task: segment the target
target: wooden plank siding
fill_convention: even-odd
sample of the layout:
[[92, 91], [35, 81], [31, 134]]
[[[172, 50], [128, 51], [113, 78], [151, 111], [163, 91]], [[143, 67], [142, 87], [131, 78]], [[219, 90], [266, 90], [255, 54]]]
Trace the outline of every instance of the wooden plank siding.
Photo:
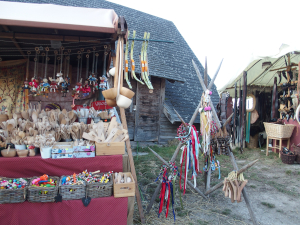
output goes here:
[[146, 86], [139, 83], [137, 84], [136, 99], [135, 125], [135, 130], [134, 141], [158, 141], [159, 133], [159, 119], [162, 101], [161, 84], [161, 78], [152, 77], [151, 81], [154, 89], [153, 93], [149, 93], [149, 89]]

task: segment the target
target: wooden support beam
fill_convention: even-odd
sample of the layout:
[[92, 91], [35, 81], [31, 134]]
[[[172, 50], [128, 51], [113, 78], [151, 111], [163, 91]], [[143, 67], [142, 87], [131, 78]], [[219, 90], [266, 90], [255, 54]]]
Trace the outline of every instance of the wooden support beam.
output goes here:
[[[17, 40], [13, 37], [11, 38], [10, 38], [13, 42], [16, 47], [20, 52], [25, 59], [26, 57], [26, 56], [22, 50], [20, 46], [17, 42]], [[2, 26], [5, 31], [10, 32], [10, 31], [7, 26], [4, 25]]]
[[156, 198], [159, 193], [160, 189], [161, 191], [162, 182], [159, 182], [159, 183], [156, 189], [155, 190], [154, 194], [153, 194], [149, 204], [148, 205], [146, 210], [146, 214], [150, 214], [149, 213]]
[[[133, 177], [135, 181], [135, 190], [136, 198], [138, 206], [141, 222], [143, 225], [145, 222], [145, 221], [143, 209], [140, 195], [138, 183], [137, 179], [136, 174], [132, 152], [130, 141], [128, 138], [125, 143], [129, 159], [131, 171]], [[122, 124], [124, 129], [128, 130], [127, 122], [124, 108], [120, 108], [120, 113]], [[122, 47], [124, 43], [124, 41], [123, 37], [120, 37], [118, 44], [118, 46], [120, 41]], [[123, 79], [123, 73], [121, 73], [121, 79]], [[117, 62], [119, 57], [117, 54]], [[122, 62], [120, 62], [121, 64], [121, 68], [123, 68], [122, 66]]]
[[211, 174], [211, 165], [210, 163], [207, 173], [206, 187], [206, 191], [210, 189]]
[[203, 192], [202, 192], [196, 187], [194, 187], [193, 183], [191, 181], [187, 180], [187, 183], [190, 187], [191, 188], [193, 189], [205, 199], [207, 199], [207, 196], [204, 195]]
[[[193, 60], [192, 61], [193, 65], [195, 69], [196, 73], [198, 77], [203, 90], [204, 91], [208, 90], [207, 89], [204, 83], [203, 79], [199, 70], [197, 66]], [[219, 129], [221, 126], [221, 124], [219, 120], [216, 112], [212, 102], [211, 101], [210, 99], [210, 103], [212, 111], [213, 116], [216, 123]], [[218, 73], [219, 70], [218, 70], [215, 76], [216, 77]], [[221, 66], [220, 64], [219, 68]], [[209, 86], [211, 85], [212, 87], [211, 83]]]
[[165, 161], [162, 157], [149, 147], [148, 148], [160, 161], [161, 159], [161, 162], [165, 164], [167, 167], [169, 165], [167, 161]]
[[219, 67], [218, 67], [216, 72], [215, 73], [215, 74], [211, 80], [207, 88], [209, 91], [211, 89], [218, 74], [222, 64], [223, 60], [224, 59], [222, 59], [219, 65]]
[[[258, 224], [253, 211], [249, 198], [246, 191], [246, 187], [244, 187], [242, 191], [242, 193], [244, 197], [246, 204], [252, 220], [253, 224], [256, 225]], [[235, 170], [237, 171], [239, 170], [233, 154], [232, 152], [229, 152], [229, 155], [231, 159], [231, 161]]]
[[184, 120], [183, 119], [175, 109], [173, 107], [173, 109], [178, 117], [181, 121], [183, 125], [187, 128], [188, 128], [188, 127]]
[[40, 34], [20, 33], [12, 33], [0, 32], [0, 38], [4, 38], [11, 39], [15, 38], [16, 39], [35, 40], [43, 40], [47, 41], [51, 40], [60, 41], [79, 42], [98, 43], [102, 43], [102, 41], [96, 39], [99, 39], [96, 37], [92, 37], [72, 36], [68, 36], [52, 34], [53, 35], [47, 34]]
[[208, 79], [207, 75], [208, 77], [207, 63], [207, 57], [205, 57], [205, 63], [204, 78], [204, 83], [207, 88], [208, 86]]
[[[257, 159], [253, 161], [243, 167], [237, 171], [237, 176], [241, 173], [242, 173], [255, 164], [259, 159]], [[205, 192], [205, 195], [207, 195], [211, 193], [221, 187], [222, 187], [223, 183], [223, 181], [220, 182], [216, 185]]]

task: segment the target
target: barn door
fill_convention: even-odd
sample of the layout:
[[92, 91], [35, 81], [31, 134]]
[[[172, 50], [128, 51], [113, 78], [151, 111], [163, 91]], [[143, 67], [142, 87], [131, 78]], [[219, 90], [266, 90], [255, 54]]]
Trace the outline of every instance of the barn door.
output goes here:
[[134, 141], [158, 141], [159, 131], [159, 120], [161, 105], [161, 79], [159, 78], [152, 77], [151, 81], [154, 88], [153, 93], [149, 93], [149, 90], [146, 85], [142, 85], [139, 83], [137, 83], [136, 100], [135, 123], [135, 130]]

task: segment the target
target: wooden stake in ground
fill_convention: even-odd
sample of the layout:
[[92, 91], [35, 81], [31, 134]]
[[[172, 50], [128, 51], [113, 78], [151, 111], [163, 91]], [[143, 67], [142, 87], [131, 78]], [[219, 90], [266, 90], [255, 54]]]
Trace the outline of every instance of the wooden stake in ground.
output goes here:
[[[130, 164], [131, 172], [133, 177], [135, 181], [135, 186], [136, 184], [135, 190], [136, 198], [140, 215], [141, 221], [144, 225], [145, 221], [140, 194], [136, 174], [134, 163], [132, 153], [130, 141], [128, 138], [125, 143], [126, 145], [128, 155]], [[124, 129], [128, 130], [127, 122], [124, 108], [120, 108], [120, 112], [122, 124]], [[121, 46], [124, 46], [124, 41], [122, 35], [120, 39], [121, 43]], [[122, 61], [118, 63], [121, 63], [121, 68], [123, 68], [123, 61]], [[119, 73], [121, 74], [121, 79], [123, 82], [123, 73]], [[117, 54], [116, 58], [117, 57], [116, 61], [118, 62], [119, 61], [118, 58], [119, 56]], [[122, 83], [121, 81], [120, 88], [122, 87]], [[124, 54], [124, 52], [121, 53]]]

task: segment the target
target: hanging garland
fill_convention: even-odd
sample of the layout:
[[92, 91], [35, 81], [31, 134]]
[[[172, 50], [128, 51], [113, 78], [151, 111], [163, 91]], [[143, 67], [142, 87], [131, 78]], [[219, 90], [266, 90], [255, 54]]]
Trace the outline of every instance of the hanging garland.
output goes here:
[[[162, 176], [161, 180], [162, 184], [160, 196], [159, 195], [160, 200], [158, 216], [159, 217], [162, 211], [164, 205], [165, 207], [166, 205], [166, 219], [168, 216], [170, 201], [172, 204], [172, 208], [174, 220], [175, 221], [176, 219], [174, 207], [174, 195], [175, 197], [174, 191], [174, 187], [176, 179], [176, 178], [179, 174], [178, 172], [178, 168], [175, 164], [175, 162], [169, 162], [169, 164], [167, 165], [162, 165], [160, 171], [161, 171], [158, 177], [157, 177], [155, 181], [156, 181]], [[169, 173], [168, 175], [168, 171], [169, 169]]]
[[[178, 139], [185, 145], [181, 148], [182, 150], [180, 161], [181, 166], [180, 175], [180, 189], [182, 189], [181, 184], [181, 179], [183, 175], [184, 183], [183, 190], [183, 194], [185, 194], [188, 173], [189, 169], [192, 169], [192, 178], [194, 181], [194, 187], [196, 187], [196, 178], [199, 172], [201, 172], [200, 170], [199, 159], [199, 154], [200, 142], [198, 137], [198, 133], [195, 126], [189, 126], [189, 124], [181, 124], [177, 131]], [[185, 170], [183, 174], [182, 167], [185, 162]]]

